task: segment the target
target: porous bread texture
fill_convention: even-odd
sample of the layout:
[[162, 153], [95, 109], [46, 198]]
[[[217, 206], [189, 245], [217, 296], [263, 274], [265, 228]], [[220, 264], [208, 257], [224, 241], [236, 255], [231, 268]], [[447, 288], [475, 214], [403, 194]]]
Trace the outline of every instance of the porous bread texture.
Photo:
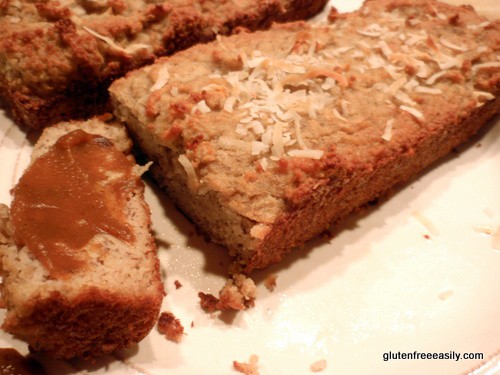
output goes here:
[[[97, 357], [134, 344], [143, 339], [153, 327], [158, 317], [164, 293], [160, 275], [155, 243], [150, 231], [150, 211], [144, 199], [144, 186], [140, 179], [140, 168], [136, 167], [135, 171], [135, 190], [124, 208], [126, 221], [132, 228], [135, 239], [133, 243], [124, 242], [109, 234], [98, 234], [81, 250], [86, 252], [87, 258], [85, 267], [65, 278], [50, 278], [47, 271], [26, 246], [22, 247], [15, 244], [12, 237], [13, 230], [7, 206], [0, 204], [0, 257], [3, 281], [2, 290], [2, 302], [7, 311], [2, 327], [6, 331], [26, 340], [34, 351], [46, 351], [52, 357], [67, 359], [75, 357]], [[45, 129], [32, 154], [32, 161], [44, 154], [61, 136], [77, 129], [106, 137], [121, 151], [128, 154], [131, 144], [124, 127], [95, 119], [84, 122], [62, 123]]]
[[469, 7], [455, 7], [431, 0], [368, 0], [359, 11], [348, 14], [330, 13], [331, 25], [313, 26], [302, 22], [275, 26], [268, 31], [219, 38], [216, 42], [197, 46], [133, 72], [112, 84], [110, 92], [116, 116], [126, 124], [142, 149], [153, 160], [153, 175], [168, 191], [182, 211], [216, 242], [225, 245], [247, 273], [281, 260], [285, 254], [368, 202], [386, 194], [396, 184], [407, 180], [474, 134], [485, 122], [499, 111], [500, 60], [499, 55], [500, 21], [486, 21]]
[[112, 80], [130, 70], [152, 62], [156, 57], [169, 54], [197, 43], [212, 40], [217, 33], [228, 34], [240, 26], [250, 29], [266, 28], [274, 21], [284, 22], [308, 17], [318, 13], [324, 6], [327, 0], [273, 0], [189, 1], [115, 0], [111, 1], [73, 0], [63, 2], [57, 1], [8, 0], [0, 2], [0, 93], [11, 108], [14, 119], [19, 123], [36, 129], [70, 118], [83, 118], [103, 110], [107, 97], [106, 88]]

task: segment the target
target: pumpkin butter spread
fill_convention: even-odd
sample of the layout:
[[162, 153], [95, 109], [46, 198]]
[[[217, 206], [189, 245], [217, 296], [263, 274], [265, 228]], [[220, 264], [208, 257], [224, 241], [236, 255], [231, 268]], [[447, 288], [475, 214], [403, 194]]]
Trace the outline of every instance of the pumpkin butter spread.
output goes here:
[[47, 153], [36, 160], [25, 173], [14, 190], [14, 198], [11, 211], [15, 239], [17, 243], [27, 245], [31, 251], [53, 276], [59, 276], [84, 266], [86, 257], [80, 250], [97, 234], [108, 233], [124, 241], [133, 241], [133, 234], [130, 227], [125, 223], [122, 209], [134, 184], [130, 184], [133, 165], [123, 153], [114, 148], [111, 142], [103, 137], [89, 134], [81, 130], [75, 130], [59, 139]]

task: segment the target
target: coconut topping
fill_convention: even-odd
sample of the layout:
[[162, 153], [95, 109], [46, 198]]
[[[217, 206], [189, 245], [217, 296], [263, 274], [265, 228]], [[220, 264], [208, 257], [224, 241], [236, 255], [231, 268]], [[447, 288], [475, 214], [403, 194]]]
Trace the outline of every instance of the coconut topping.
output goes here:
[[[368, 90], [362, 94], [364, 98], [375, 97], [379, 106], [386, 106], [386, 115], [369, 121], [380, 121], [381, 138], [387, 142], [393, 139], [393, 125], [397, 125], [395, 118], [406, 112], [415, 121], [424, 126], [426, 103], [434, 96], [443, 95], [446, 82], [466, 81], [461, 90], [479, 106], [495, 98], [492, 93], [475, 88], [474, 78], [483, 71], [500, 68], [499, 55], [491, 59], [491, 50], [478, 42], [452, 35], [444, 36], [421, 26], [430, 20], [447, 20], [446, 15], [437, 11], [426, 14], [408, 16], [398, 9], [383, 13], [375, 19], [365, 7], [366, 18], [350, 31], [341, 20], [331, 25], [313, 26], [306, 31], [297, 33], [288, 52], [268, 50], [237, 48], [223, 37], [218, 37], [217, 50], [214, 54], [214, 68], [194, 91], [200, 93], [189, 108], [191, 116], [222, 116], [230, 113], [234, 127], [218, 137], [217, 145], [224, 149], [247, 153], [255, 158], [257, 168], [263, 172], [282, 158], [322, 159], [326, 150], [319, 139], [313, 138], [319, 124], [328, 123], [334, 128], [349, 133], [349, 127], [356, 128], [360, 120], [367, 120], [358, 96], [361, 88]], [[194, 185], [198, 180], [189, 159], [193, 155], [189, 152], [179, 160]], [[166, 67], [161, 69], [150, 91], [156, 91], [168, 83], [170, 76]], [[336, 37], [339, 28], [351, 33], [348, 38]], [[210, 99], [210, 93], [219, 93], [216, 106]], [[481, 29], [489, 24], [481, 23], [473, 26]]]
[[153, 92], [159, 90], [164, 87], [167, 83], [170, 77], [167, 65], [163, 65], [159, 70], [158, 73], [158, 77], [154, 84], [150, 89], [150, 92]]
[[81, 26], [84, 30], [93, 36], [103, 41], [111, 47], [111, 48], [126, 54], [131, 55], [135, 53], [140, 50], [147, 49], [152, 49], [149, 45], [138, 43], [131, 44], [126, 48], [121, 47], [114, 41], [110, 38], [100, 34], [93, 30], [85, 26]]

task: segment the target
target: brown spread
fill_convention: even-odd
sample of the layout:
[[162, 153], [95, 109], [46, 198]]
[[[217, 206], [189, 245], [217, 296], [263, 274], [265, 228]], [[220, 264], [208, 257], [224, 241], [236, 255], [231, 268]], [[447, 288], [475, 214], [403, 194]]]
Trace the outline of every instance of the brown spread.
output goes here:
[[96, 234], [110, 234], [122, 240], [130, 242], [134, 240], [132, 230], [125, 222], [124, 208], [138, 182], [132, 171], [133, 163], [108, 140], [100, 136], [88, 134], [82, 130], [76, 130], [60, 138], [47, 153], [35, 160], [22, 177], [13, 191], [14, 197], [11, 210], [15, 241], [20, 245], [26, 245], [36, 258], [40, 261], [53, 277], [61, 277], [84, 267], [86, 256], [82, 249]]
[[19, 352], [12, 348], [0, 348], [0, 375], [44, 375], [45, 373], [43, 369], [35, 362], [22, 356]]

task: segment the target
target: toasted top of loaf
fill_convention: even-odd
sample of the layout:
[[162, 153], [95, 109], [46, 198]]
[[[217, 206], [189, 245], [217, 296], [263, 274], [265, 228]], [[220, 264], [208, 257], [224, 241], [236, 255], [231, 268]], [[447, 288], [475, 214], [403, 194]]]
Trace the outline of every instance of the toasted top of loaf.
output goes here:
[[[157, 300], [157, 308], [161, 304], [162, 288], [154, 241], [150, 231], [150, 213], [143, 196], [144, 185], [140, 179], [141, 168], [135, 165], [133, 158], [129, 156], [129, 162], [132, 173], [122, 190], [127, 194], [124, 206], [119, 208], [123, 213], [124, 223], [132, 233], [125, 240], [109, 233], [104, 230], [93, 236], [87, 244], [78, 249], [72, 249], [83, 262], [83, 266], [66, 273], [61, 277], [50, 272], [26, 245], [22, 246], [14, 241], [16, 228], [10, 221], [7, 206], [1, 205], [0, 216], [0, 250], [2, 271], [7, 278], [2, 292], [4, 301], [8, 304], [9, 314], [21, 317], [29, 314], [38, 301], [58, 295], [65, 300], [71, 300], [92, 290], [98, 290], [101, 294], [119, 295], [127, 299], [141, 299], [145, 297]], [[130, 142], [123, 127], [93, 119], [82, 123], [62, 123], [46, 129], [35, 146], [31, 167], [40, 158], [51, 150], [52, 145], [63, 136], [82, 130], [87, 133], [99, 135], [98, 142], [111, 142], [117, 150], [127, 153], [130, 147]], [[17, 202], [17, 186], [14, 190], [13, 206], [25, 202]], [[100, 187], [104, 190], [113, 188], [105, 183]], [[54, 215], [67, 215], [63, 212], [54, 210]], [[110, 181], [118, 176], [110, 175]]]
[[[27, 106], [35, 112], [54, 101], [61, 100], [61, 91], [70, 92], [75, 95], [90, 88], [109, 84], [110, 79], [115, 78], [129, 70], [150, 62], [156, 57], [202, 42], [214, 39], [216, 33], [230, 33], [237, 25], [253, 29], [267, 26], [274, 21], [292, 20], [310, 16], [321, 10], [325, 4], [326, 0], [315, 0], [299, 1], [295, 0], [223, 1], [159, 1], [140, 0], [96, 1], [90, 0], [61, 2], [55, 1], [34, 2], [29, 0], [11, 0], [0, 3], [0, 88], [11, 102], [18, 106]], [[28, 123], [33, 127], [40, 126], [35, 123]], [[85, 82], [83, 87], [78, 83]]]
[[500, 21], [487, 22], [469, 7], [455, 7], [429, 0], [376, 0], [366, 2], [358, 12], [342, 15], [332, 12], [330, 26], [315, 26], [304, 23], [277, 25], [268, 31], [219, 38], [216, 42], [194, 47], [168, 58], [159, 59], [154, 65], [132, 72], [112, 85], [110, 91], [118, 116], [124, 121], [143, 129], [141, 136], [148, 142], [173, 150], [187, 177], [189, 190], [197, 194], [215, 193], [224, 206], [255, 222], [251, 235], [259, 239], [265, 236], [267, 226], [286, 210], [303, 203], [309, 192], [330, 180], [353, 178], [355, 171], [370, 170], [376, 163], [388, 161], [395, 154], [413, 152], [412, 147], [428, 135], [447, 127], [457, 126], [475, 110], [498, 95], [500, 76], [499, 49]]

